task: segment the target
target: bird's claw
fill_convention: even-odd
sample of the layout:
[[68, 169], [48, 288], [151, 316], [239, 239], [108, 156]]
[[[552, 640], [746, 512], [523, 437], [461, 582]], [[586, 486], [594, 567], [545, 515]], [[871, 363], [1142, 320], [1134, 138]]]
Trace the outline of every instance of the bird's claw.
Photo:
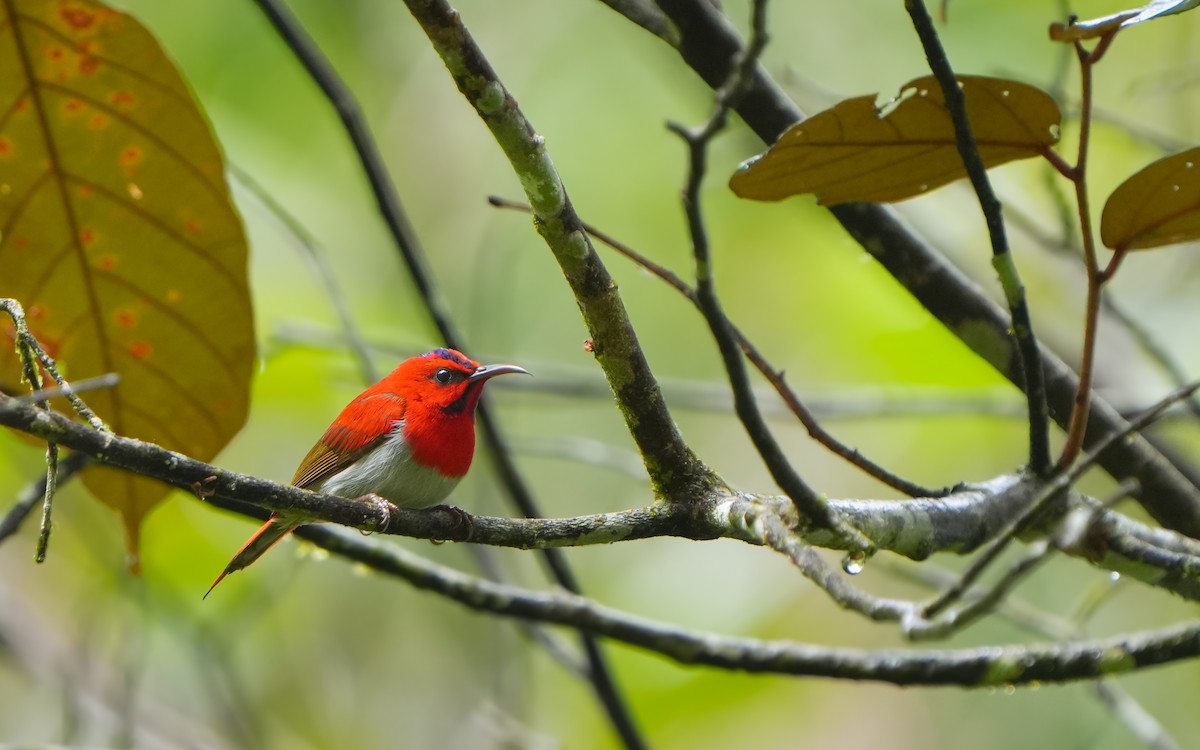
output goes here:
[[370, 529], [359, 529], [364, 536], [368, 536], [381, 529], [387, 528], [390, 524], [392, 514], [392, 510], [395, 506], [389, 501], [377, 494], [373, 493], [358, 498], [358, 500], [372, 505], [378, 513], [378, 518]]
[[[452, 540], [465, 542], [470, 541], [473, 535], [473, 529], [474, 521], [471, 515], [459, 507], [447, 504], [442, 504], [434, 507], [430, 510], [440, 511], [449, 515], [453, 520], [453, 533]], [[447, 540], [436, 540], [432, 540], [435, 544], [439, 544]], [[459, 529], [465, 529], [461, 536], [458, 533]]]

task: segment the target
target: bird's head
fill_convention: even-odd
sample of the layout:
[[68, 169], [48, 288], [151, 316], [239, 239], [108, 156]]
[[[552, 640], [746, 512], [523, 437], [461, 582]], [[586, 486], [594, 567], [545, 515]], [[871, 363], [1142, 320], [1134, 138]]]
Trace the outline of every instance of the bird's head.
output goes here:
[[423, 355], [412, 358], [402, 363], [391, 376], [407, 399], [410, 414], [416, 409], [438, 420], [472, 416], [486, 382], [495, 376], [512, 373], [529, 373], [516, 365], [482, 365], [457, 351], [449, 349], [436, 349]]
[[485, 383], [495, 376], [512, 373], [528, 373], [522, 368], [512, 365], [482, 365], [452, 349], [436, 349], [423, 355], [409, 359], [399, 365], [380, 385], [390, 391], [405, 397], [404, 436], [419, 463], [436, 468], [447, 476], [460, 476], [466, 472], [471, 462], [475, 442], [473, 416]]

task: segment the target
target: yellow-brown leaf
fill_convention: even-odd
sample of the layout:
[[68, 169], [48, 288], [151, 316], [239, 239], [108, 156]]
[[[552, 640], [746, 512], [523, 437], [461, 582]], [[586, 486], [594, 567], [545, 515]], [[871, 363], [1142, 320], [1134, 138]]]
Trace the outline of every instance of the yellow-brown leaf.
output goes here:
[[[939, 84], [933, 77], [923, 77], [905, 85], [898, 100], [879, 110], [874, 96], [854, 97], [791, 127], [765, 153], [743, 164], [731, 179], [730, 186], [739, 197], [772, 201], [803, 193], [815, 193], [822, 205], [853, 201], [899, 201], [919, 195], [966, 175], [956, 145], [954, 130]], [[959, 80], [965, 97], [968, 115], [984, 164], [989, 167], [1039, 154], [1057, 141], [1060, 112], [1054, 101], [1041, 90], [1014, 81], [963, 75]]]
[[1115, 190], [1106, 203], [1101, 218], [1101, 238], [1105, 245], [1114, 249], [1128, 250], [1145, 249], [1200, 239], [1200, 147], [1156, 161], [1130, 177]]
[[[121, 375], [119, 388], [88, 393], [89, 404], [119, 433], [149, 440], [207, 461], [213, 457], [244, 424], [255, 347], [246, 275], [247, 251], [241, 223], [225, 185], [222, 157], [188, 88], [150, 34], [132, 18], [90, 0], [5, 0], [0, 3], [0, 296], [17, 298], [25, 307], [31, 328], [72, 380], [113, 371]], [[168, 493], [167, 486], [110, 470], [91, 470], [83, 479], [91, 492], [123, 515], [131, 552], [136, 555], [137, 531], [143, 515]], [[17, 391], [19, 371], [10, 345], [0, 347], [0, 388]]]

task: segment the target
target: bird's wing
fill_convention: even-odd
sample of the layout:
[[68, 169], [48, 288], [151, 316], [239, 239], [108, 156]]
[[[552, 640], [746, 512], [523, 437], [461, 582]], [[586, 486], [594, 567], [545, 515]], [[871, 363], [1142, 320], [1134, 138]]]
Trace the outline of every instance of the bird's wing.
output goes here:
[[379, 445], [405, 416], [405, 399], [393, 393], [377, 393], [360, 396], [347, 406], [301, 462], [292, 481], [293, 486], [311, 488], [348, 467], [365, 454]]

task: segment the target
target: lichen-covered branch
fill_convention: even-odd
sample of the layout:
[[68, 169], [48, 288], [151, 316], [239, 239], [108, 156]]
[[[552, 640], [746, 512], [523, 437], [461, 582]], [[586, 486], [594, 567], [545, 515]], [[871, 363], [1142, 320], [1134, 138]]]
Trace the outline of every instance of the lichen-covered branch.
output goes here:
[[[848, 233], [952, 333], [1014, 384], [1022, 385], [1024, 378], [1017, 349], [1009, 332], [1013, 321], [970, 280], [940, 254], [896, 219], [890, 210], [877, 204], [849, 203], [829, 208]], [[1115, 479], [1136, 478], [1141, 486], [1135, 497], [1162, 525], [1200, 539], [1200, 490], [1141, 436], [1134, 436], [1106, 450], [1098, 462]], [[682, 58], [712, 89], [722, 86], [740, 57], [742, 45], [735, 30], [716, 5], [704, 0], [659, 0], [658, 4], [680, 34], [675, 46]], [[753, 84], [734, 109], [765, 143], [772, 143], [787, 128], [805, 116], [762, 69], [758, 69]], [[1051, 419], [1065, 428], [1072, 409], [1078, 378], [1066, 364], [1043, 348], [1040, 353]], [[1124, 428], [1125, 423], [1117, 411], [1094, 393], [1085, 447]]]
[[325, 549], [454, 600], [474, 610], [572, 627], [640, 647], [681, 663], [698, 664], [739, 671], [881, 681], [901, 685], [956, 685], [973, 687], [1073, 681], [1130, 672], [1200, 655], [1200, 623], [1188, 623], [1168, 628], [1103, 639], [1060, 643], [949, 650], [863, 650], [779, 640], [769, 641], [698, 632], [625, 613], [564, 592], [536, 592], [479, 579], [429, 561], [400, 548], [373, 543], [335, 529], [307, 527], [296, 532]]
[[612, 388], [619, 407], [644, 460], [657, 493], [667, 500], [682, 501], [701, 495], [717, 480], [685, 443], [669, 414], [659, 387], [649, 367], [615, 284], [596, 252], [573, 207], [541, 137], [537, 134], [468, 32], [458, 13], [442, 0], [407, 0], [406, 4], [444, 62], [460, 91], [491, 131], [518, 176], [533, 209], [536, 226], [552, 252], [572, 290], [591, 337], [591, 347]]
[[[617, 512], [558, 519], [523, 519], [474, 516], [468, 528], [457, 513], [391, 508], [388, 519], [381, 519], [376, 506], [350, 499], [324, 495], [221, 468], [148, 443], [95, 430], [55, 412], [3, 396], [0, 400], [0, 424], [83, 453], [102, 463], [124, 469], [192, 491], [198, 485], [208, 502], [243, 512], [247, 505], [381, 533], [529, 549], [592, 545], [668, 536], [700, 540], [728, 538], [773, 548], [790, 555], [786, 544], [770, 538], [782, 528], [802, 544], [846, 550], [845, 536], [830, 530], [798, 529], [795, 507], [787, 497], [749, 495], [716, 486], [684, 503], [657, 504]], [[1009, 474], [975, 485], [962, 485], [944, 497], [896, 500], [828, 499], [828, 506], [837, 523], [856, 530], [876, 549], [919, 560], [939, 552], [963, 554], [974, 550], [1000, 532], [1044, 491], [1044, 481]], [[1081, 513], [1089, 520], [1074, 533], [1054, 538], [1058, 549], [1192, 600], [1200, 601], [1200, 543], [1173, 532], [1150, 528], [1101, 506], [1073, 491], [1067, 495], [1066, 514]]]

